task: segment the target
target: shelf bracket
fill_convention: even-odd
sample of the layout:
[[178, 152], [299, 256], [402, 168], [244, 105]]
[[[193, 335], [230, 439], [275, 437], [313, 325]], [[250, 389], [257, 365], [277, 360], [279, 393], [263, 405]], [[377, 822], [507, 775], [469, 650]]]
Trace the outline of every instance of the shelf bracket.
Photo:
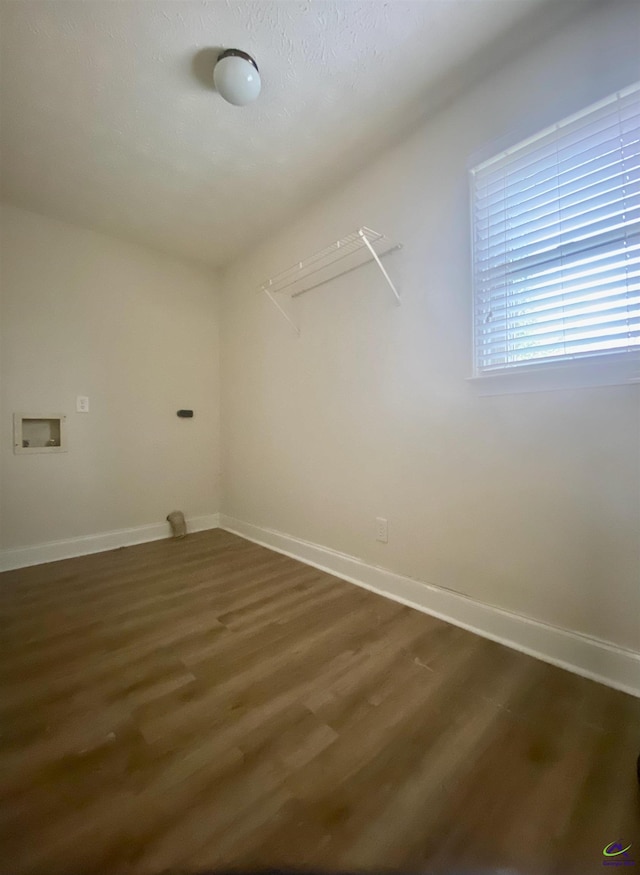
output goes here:
[[386, 280], [394, 296], [395, 302], [398, 307], [401, 303], [401, 300], [397, 290], [388, 273], [382, 263], [380, 258], [372, 246], [365, 233], [365, 229], [360, 228], [358, 232], [359, 235], [370, 252], [372, 256]]
[[267, 296], [280, 312], [287, 321], [293, 328], [298, 336], [300, 336], [300, 330], [293, 320], [266, 286], [262, 286], [262, 290], [264, 291]]

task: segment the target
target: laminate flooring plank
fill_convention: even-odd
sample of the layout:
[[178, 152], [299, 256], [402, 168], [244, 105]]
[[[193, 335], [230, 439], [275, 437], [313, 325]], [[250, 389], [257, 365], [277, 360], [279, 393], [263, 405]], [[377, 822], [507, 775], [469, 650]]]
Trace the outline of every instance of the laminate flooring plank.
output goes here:
[[571, 674], [382, 597], [219, 529], [0, 574], [0, 771], [0, 855], [3, 871], [21, 874], [149, 875], [170, 869], [193, 870], [225, 866], [285, 866], [446, 872], [485, 867], [511, 869], [522, 875], [586, 875], [602, 871], [602, 847], [613, 841], [631, 842], [640, 866], [640, 796], [635, 778], [635, 760], [640, 748], [640, 700]]

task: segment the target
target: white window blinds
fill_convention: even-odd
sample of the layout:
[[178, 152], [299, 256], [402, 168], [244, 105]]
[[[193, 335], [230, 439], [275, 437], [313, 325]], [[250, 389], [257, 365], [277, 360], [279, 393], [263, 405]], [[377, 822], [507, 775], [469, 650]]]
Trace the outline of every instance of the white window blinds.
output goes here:
[[471, 171], [473, 239], [475, 374], [479, 375], [538, 363], [640, 351], [640, 82], [480, 164]]

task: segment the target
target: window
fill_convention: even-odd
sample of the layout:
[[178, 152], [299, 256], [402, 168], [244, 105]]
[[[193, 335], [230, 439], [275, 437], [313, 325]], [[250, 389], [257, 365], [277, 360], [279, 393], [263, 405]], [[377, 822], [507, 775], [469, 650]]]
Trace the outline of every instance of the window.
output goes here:
[[475, 376], [568, 360], [620, 357], [640, 352], [640, 82], [480, 164], [471, 171], [473, 244]]

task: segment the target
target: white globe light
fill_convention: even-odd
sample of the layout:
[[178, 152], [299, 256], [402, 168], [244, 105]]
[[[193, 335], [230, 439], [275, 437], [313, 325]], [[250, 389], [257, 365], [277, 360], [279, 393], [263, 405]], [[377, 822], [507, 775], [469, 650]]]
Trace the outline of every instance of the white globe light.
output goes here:
[[256, 99], [260, 93], [261, 87], [260, 75], [256, 64], [251, 56], [239, 50], [231, 49], [222, 53], [215, 65], [213, 76], [216, 89], [225, 100], [234, 105], [241, 106], [248, 104]]

